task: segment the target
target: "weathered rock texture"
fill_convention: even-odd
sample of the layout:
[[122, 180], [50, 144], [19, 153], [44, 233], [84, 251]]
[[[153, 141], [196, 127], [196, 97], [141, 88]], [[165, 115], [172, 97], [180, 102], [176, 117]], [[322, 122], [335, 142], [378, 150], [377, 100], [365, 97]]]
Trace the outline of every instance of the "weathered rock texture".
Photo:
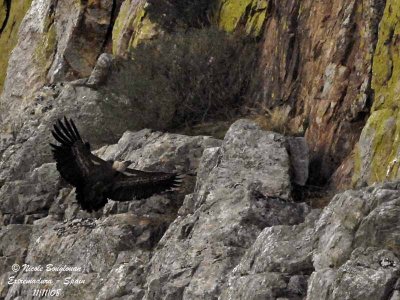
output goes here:
[[242, 1], [226, 0], [217, 0], [215, 4], [214, 13], [217, 25], [221, 28], [229, 32], [241, 29], [247, 33], [254, 37], [260, 37], [267, 17], [268, 9], [271, 5], [270, 0], [246, 0]]
[[[110, 33], [114, 14], [116, 13], [118, 1], [84, 1], [70, 0], [66, 1], [46, 0], [33, 0], [30, 8], [24, 18], [19, 29], [18, 42], [8, 61], [7, 76], [4, 83], [4, 91], [2, 95], [1, 102], [3, 112], [11, 108], [18, 107], [32, 101], [32, 94], [45, 83], [63, 80], [69, 80], [89, 76], [96, 62], [98, 56], [104, 51], [111, 36]], [[3, 32], [1, 39], [5, 39], [7, 32]], [[12, 43], [8, 43], [9, 47], [12, 47]], [[5, 68], [1, 70], [5, 73]]]
[[[178, 299], [396, 299], [399, 291], [400, 262], [399, 255], [400, 183], [391, 183], [337, 194], [324, 210], [312, 209], [305, 204], [293, 202], [291, 195], [293, 161], [301, 161], [305, 158], [289, 156], [287, 138], [279, 134], [263, 131], [251, 121], [241, 120], [233, 124], [222, 141], [202, 136], [193, 137], [142, 130], [137, 132], [126, 132], [116, 144], [100, 148], [96, 153], [105, 159], [128, 159], [134, 161], [133, 167], [148, 170], [180, 171], [189, 175], [181, 194], [157, 195], [144, 200], [124, 203], [109, 202], [103, 211], [90, 215], [78, 209], [73, 190], [61, 183], [53, 163], [46, 163], [31, 171], [20, 182], [14, 181], [14, 189], [8, 189], [7, 195], [14, 193], [20, 194], [1, 203], [2, 225], [0, 231], [0, 296], [6, 299], [34, 299], [33, 292], [42, 285], [20, 284], [21, 280], [48, 279], [47, 288], [59, 290], [64, 299]], [[30, 272], [11, 269], [14, 263], [45, 268]], [[49, 263], [58, 268], [66, 266], [77, 269], [44, 271]], [[191, 180], [197, 173], [196, 184]]]
[[146, 9], [145, 9], [148, 5], [145, 0], [128, 0], [123, 2], [119, 13], [113, 28], [112, 39], [113, 37], [113, 55], [126, 56], [130, 49], [136, 46], [141, 40], [150, 39], [156, 35], [159, 31], [156, 23], [149, 19]]
[[[16, 44], [18, 40], [18, 30], [27, 10], [29, 9], [32, 0], [20, 1], [9, 1], [3, 0], [0, 9], [0, 28], [3, 27], [3, 31], [0, 35], [0, 47], [1, 51], [0, 64], [0, 93], [2, 92], [9, 58], [12, 50]], [[7, 6], [7, 2], [9, 3]]]
[[[151, 298], [167, 294], [181, 293], [190, 282], [182, 286], [177, 282], [184, 280], [178, 275], [197, 272], [193, 279], [193, 296], [205, 297], [219, 293], [220, 288], [217, 284], [235, 264], [237, 259], [251, 243], [262, 228], [276, 224], [294, 224], [302, 222], [309, 209], [306, 205], [292, 203], [290, 178], [291, 162], [287, 149], [286, 139], [278, 134], [265, 132], [249, 121], [242, 120], [232, 126], [221, 146], [221, 141], [207, 137], [189, 137], [143, 130], [136, 133], [126, 132], [116, 145], [101, 148], [96, 152], [105, 159], [125, 159], [135, 161], [134, 167], [147, 170], [179, 171], [192, 176], [199, 172], [195, 192], [187, 196], [176, 220], [169, 228], [161, 243], [157, 242], [172, 221], [182, 200], [178, 197], [155, 196], [141, 202], [117, 203], [112, 201], [97, 215], [100, 219], [86, 219], [89, 215], [79, 211], [70, 189], [63, 188], [53, 162], [44, 164], [30, 172], [20, 180], [6, 181], [1, 190], [1, 202], [2, 222], [10, 225], [3, 227], [0, 238], [5, 248], [1, 252], [3, 257], [1, 293], [8, 299], [21, 295], [29, 298], [32, 292], [31, 287], [17, 284], [9, 286], [7, 282], [13, 274], [10, 268], [14, 262], [34, 265], [55, 264], [79, 265], [82, 269], [75, 277], [86, 282], [65, 289], [65, 299], [74, 298], [73, 294], [80, 294], [91, 300], [99, 292], [98, 297], [105, 299], [122, 294], [136, 293]], [[154, 272], [154, 268], [165, 268], [174, 278], [165, 288], [156, 284], [170, 277], [164, 272]], [[40, 271], [33, 276], [56, 280], [61, 274]], [[15, 230], [21, 231], [15, 245], [11, 247], [6, 242]], [[195, 288], [200, 283], [214, 285], [215, 289], [202, 295], [202, 288]], [[20, 272], [18, 279], [32, 279], [32, 273]], [[216, 260], [213, 274], [208, 268], [209, 259]], [[133, 266], [125, 269], [123, 277], [118, 274], [129, 261]], [[170, 266], [166, 257], [173, 253], [174, 266]], [[136, 269], [138, 258], [147, 274]], [[185, 252], [172, 252], [171, 246], [179, 250], [181, 242]], [[193, 187], [186, 179], [186, 193], [191, 192]], [[192, 251], [199, 256], [189, 264]], [[124, 276], [132, 276], [132, 282], [128, 284]], [[109, 289], [108, 284], [119, 285], [116, 289]], [[20, 147], [30, 146], [26, 140]], [[205, 239], [211, 246], [204, 248]], [[43, 152], [35, 156], [44, 156]], [[58, 282], [53, 288], [59, 288]], [[14, 223], [25, 223], [19, 226]]]
[[274, 1], [266, 22], [263, 51], [264, 102], [267, 107], [288, 106], [292, 108], [290, 125], [294, 132], [305, 132], [311, 153], [311, 182], [322, 183], [326, 182], [352, 150], [359, 137], [372, 102], [371, 81], [371, 65], [377, 38], [378, 25], [384, 8], [384, 1], [355, 1], [351, 0], [325, 1]]
[[[12, 223], [15, 218], [19, 220], [42, 214], [49, 209], [51, 203], [57, 193], [58, 176], [53, 164], [42, 164], [52, 162], [51, 152], [48, 144], [51, 140], [50, 130], [56, 119], [65, 116], [73, 116], [83, 136], [86, 136], [93, 146], [116, 141], [123, 131], [130, 127], [126, 120], [132, 120], [133, 129], [138, 127], [134, 124], [140, 121], [144, 111], [130, 110], [123, 101], [112, 98], [104, 98], [96, 91], [89, 88], [70, 85], [63, 86], [49, 86], [41, 90], [34, 102], [20, 113], [20, 123], [8, 128], [9, 133], [2, 135], [0, 170], [1, 187], [0, 192], [0, 205], [2, 213], [9, 216]], [[148, 130], [131, 137], [137, 144], [129, 146], [139, 148], [145, 145], [150, 148], [157, 148], [156, 144], [145, 143], [146, 138], [155, 139], [161, 135]], [[201, 139], [183, 139], [178, 137], [173, 137], [176, 146], [183, 154], [187, 148], [195, 152], [196, 145], [187, 145], [188, 140], [192, 140], [201, 149], [208, 145], [207, 140], [203, 143]], [[195, 174], [196, 168], [192, 160], [185, 155], [182, 162], [169, 162], [169, 168], [182, 164], [185, 170]], [[159, 161], [161, 152], [168, 156], [168, 143], [166, 142], [151, 159]], [[203, 151], [194, 154], [199, 159]], [[32, 190], [36, 190], [35, 197], [32, 197]], [[138, 161], [138, 157], [131, 157], [133, 161]], [[120, 113], [120, 120], [114, 119]], [[118, 155], [123, 155], [120, 149]], [[51, 190], [45, 186], [52, 186]], [[111, 157], [115, 159], [119, 157]]]
[[[274, 226], [265, 228], [231, 273], [220, 299], [276, 299], [280, 297], [294, 299], [389, 299], [391, 295], [396, 295], [398, 277], [400, 272], [399, 255], [399, 236], [397, 232], [399, 224], [399, 183], [392, 183], [357, 191], [348, 191], [334, 197], [329, 205], [322, 212], [314, 211], [308, 215], [304, 223], [292, 226]], [[382, 228], [391, 228], [386, 231]]]
[[175, 298], [173, 299], [213, 299], [219, 295], [227, 274], [237, 264], [240, 257], [253, 242], [263, 227], [281, 224], [294, 224], [302, 222], [309, 209], [306, 205], [291, 203], [289, 170], [290, 161], [284, 142], [284, 137], [273, 133], [263, 132], [252, 123], [243, 120], [235, 123], [226, 134], [222, 147], [205, 150], [201, 164], [194, 194], [188, 195], [180, 211], [180, 216], [172, 223], [158, 246], [159, 250], [152, 256], [146, 287], [145, 299]]
[[399, 43], [400, 25], [400, 2], [395, 0], [387, 0], [385, 11], [379, 29], [379, 37], [373, 63], [373, 76], [372, 85], [375, 95], [372, 111], [367, 123], [362, 132], [357, 150], [356, 161], [356, 170], [354, 178], [355, 182], [365, 182], [369, 183], [391, 179], [399, 178], [399, 165], [400, 161], [399, 154], [400, 149], [399, 144], [400, 130], [399, 121], [400, 77], [400, 57], [399, 53], [400, 47]]
[[394, 293], [400, 270], [399, 257], [399, 236], [398, 232], [399, 224], [399, 183], [390, 183], [357, 191], [348, 191], [335, 197], [327, 208], [325, 208], [316, 226], [316, 241], [313, 259], [315, 270], [310, 279], [307, 299], [358, 299], [388, 299], [390, 295]]
[[[77, 1], [33, 0], [17, 34], [18, 25], [30, 1], [13, 2], [9, 21], [0, 39], [2, 50], [1, 73], [4, 78], [4, 91], [1, 97], [2, 115], [10, 113], [33, 100], [33, 94], [46, 83], [89, 77], [98, 58], [104, 52], [126, 57], [137, 44], [177, 30], [212, 24], [228, 31], [243, 31], [263, 41], [260, 63], [262, 73], [260, 98], [254, 97], [255, 104], [270, 108], [289, 107], [291, 131], [305, 134], [311, 152], [311, 170], [310, 183], [323, 184], [330, 180], [334, 187], [345, 187], [351, 185], [351, 178], [355, 168], [354, 183], [381, 181], [398, 177], [396, 106], [397, 85], [398, 78], [396, 60], [397, 50], [398, 2], [379, 0], [366, 1], [345, 0], [313, 2], [254, 0], [198, 2], [189, 10], [188, 4], [158, 0]], [[0, 20], [5, 18], [4, 0]], [[359, 147], [354, 149], [362, 131]], [[10, 57], [10, 51], [16, 45]], [[373, 112], [369, 119], [371, 107]]]
[[[10, 280], [48, 279], [53, 281], [44, 286], [53, 290], [60, 289], [64, 299], [310, 299], [354, 299], [395, 300], [400, 298], [400, 182], [387, 183], [337, 194], [323, 210], [312, 209], [304, 203], [295, 203], [293, 192], [307, 183], [323, 184], [330, 180], [335, 187], [349, 187], [354, 168], [353, 183], [362, 185], [399, 177], [399, 67], [400, 4], [398, 0], [273, 1], [269, 0], [218, 0], [211, 6], [205, 1], [195, 1], [198, 10], [187, 11], [184, 1], [144, 0], [83, 1], [73, 0], [12, 1], [7, 23], [0, 37], [0, 87], [5, 83], [1, 98], [0, 169], [0, 299], [34, 299], [33, 290], [44, 285], [8, 284]], [[137, 44], [177, 30], [210, 24], [228, 31], [243, 31], [262, 41], [260, 96], [253, 103], [272, 110], [277, 107], [290, 109], [289, 128], [307, 138], [289, 138], [277, 133], [263, 131], [252, 122], [241, 120], [233, 124], [222, 141], [202, 136], [191, 137], [157, 132], [145, 128], [167, 129], [176, 109], [173, 103], [133, 103], [128, 99], [102, 90], [115, 55], [127, 57]], [[179, 171], [188, 175], [179, 193], [153, 196], [142, 201], [119, 203], [110, 200], [104, 210], [90, 215], [80, 210], [75, 200], [74, 190], [61, 181], [49, 151], [50, 129], [54, 121], [64, 115], [74, 117], [83, 136], [88, 137], [103, 159], [128, 159], [134, 161], [133, 167], [146, 170]], [[62, 272], [38, 270], [33, 272], [13, 271], [12, 264], [71, 266], [79, 270]], [[6, 6], [4, 0], [0, 10], [0, 23], [6, 19]], [[70, 277], [79, 281], [65, 286], [64, 280]], [[311, 167], [308, 171], [310, 149]]]

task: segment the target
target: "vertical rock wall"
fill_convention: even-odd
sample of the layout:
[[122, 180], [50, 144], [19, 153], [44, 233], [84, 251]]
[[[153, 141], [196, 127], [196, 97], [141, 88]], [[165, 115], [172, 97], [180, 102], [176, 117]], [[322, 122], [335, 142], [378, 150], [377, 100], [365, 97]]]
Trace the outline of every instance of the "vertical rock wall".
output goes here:
[[372, 98], [371, 85], [371, 63], [376, 43], [378, 26], [383, 10], [382, 1], [357, 1], [351, 0], [327, 1], [300, 1], [286, 0], [273, 3], [266, 25], [263, 49], [263, 102], [266, 107], [291, 106], [291, 121], [290, 126], [293, 131], [305, 134], [310, 145], [311, 155], [311, 180], [315, 183], [325, 183], [350, 153], [358, 139], [369, 111]]
[[372, 86], [375, 96], [371, 114], [366, 125], [363, 130], [356, 153], [356, 171], [354, 177], [354, 182], [365, 182], [370, 183], [390, 179], [399, 178], [400, 124], [399, 106], [400, 94], [400, 1], [396, 0], [389, 0], [386, 5], [385, 12], [379, 27], [379, 35], [378, 42], [374, 57]]
[[7, 77], [5, 79], [1, 103], [3, 110], [9, 110], [22, 105], [26, 102], [31, 102], [33, 92], [48, 82], [64, 80], [70, 80], [89, 76], [98, 57], [105, 49], [110, 36], [109, 29], [113, 20], [113, 15], [117, 9], [117, 1], [89, 1], [67, 0], [63, 1], [51, 0], [33, 0], [31, 5], [21, 24], [18, 37], [18, 41], [8, 61]]
[[18, 30], [21, 22], [26, 12], [29, 8], [32, 0], [16, 1], [9, 1], [11, 5], [7, 5], [8, 1], [5, 0], [3, 0], [0, 9], [0, 27], [4, 27], [2, 32], [0, 35], [0, 47], [1, 51], [0, 62], [0, 94], [2, 90], [5, 78], [9, 58], [12, 50], [16, 44], [18, 39]]

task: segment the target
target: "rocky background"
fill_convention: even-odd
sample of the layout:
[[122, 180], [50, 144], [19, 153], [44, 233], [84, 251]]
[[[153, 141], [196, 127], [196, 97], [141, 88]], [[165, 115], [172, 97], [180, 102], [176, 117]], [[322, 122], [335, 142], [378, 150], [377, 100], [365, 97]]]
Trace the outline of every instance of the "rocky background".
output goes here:
[[[400, 300], [400, 231], [399, 140], [398, 103], [400, 92], [400, 0], [275, 1], [269, 0], [233, 0], [197, 1], [194, 9], [188, 10], [191, 1], [135, 0], [29, 0], [5, 1], [0, 6], [0, 86], [2, 90], [0, 106], [0, 299], [35, 299], [34, 290], [61, 291], [61, 299], [368, 299]], [[232, 120], [219, 136], [172, 134], [171, 121], [175, 117], [176, 103], [151, 101], [133, 106], [124, 96], [106, 93], [115, 60], [129, 57], [138, 45], [184, 30], [203, 26], [215, 26], [227, 32], [240, 32], [259, 42], [257, 93], [248, 99], [244, 106], [270, 112], [285, 112], [288, 116], [287, 127], [291, 136], [265, 130], [249, 119]], [[52, 160], [48, 143], [51, 139], [49, 131], [54, 121], [64, 115], [73, 117], [82, 135], [90, 141], [97, 155], [105, 159], [124, 159], [134, 161], [132, 167], [145, 170], [179, 171], [188, 174], [179, 193], [153, 196], [143, 201], [120, 203], [110, 201], [102, 211], [89, 215], [78, 208], [73, 189], [61, 180]], [[13, 269], [14, 264], [36, 266], [73, 266], [80, 270], [62, 272], [39, 270], [30, 272]], [[41, 285], [15, 283], [10, 285], [10, 280], [41, 279], [53, 280]], [[66, 277], [75, 281], [65, 285]]]

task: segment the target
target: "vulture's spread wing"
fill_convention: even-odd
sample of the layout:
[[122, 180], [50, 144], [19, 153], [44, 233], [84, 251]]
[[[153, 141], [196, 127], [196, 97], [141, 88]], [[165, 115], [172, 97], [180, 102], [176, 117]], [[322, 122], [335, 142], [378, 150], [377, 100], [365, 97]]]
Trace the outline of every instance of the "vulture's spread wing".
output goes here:
[[112, 165], [96, 156], [91, 153], [89, 144], [83, 141], [73, 121], [64, 117], [64, 122], [58, 120], [52, 131], [53, 136], [61, 145], [51, 144], [53, 155], [56, 162], [57, 168], [63, 178], [69, 183], [76, 187], [77, 200], [83, 209], [90, 212], [101, 209], [107, 202], [107, 198], [119, 201], [129, 201], [133, 198], [140, 199], [149, 197], [154, 194], [159, 193], [178, 186], [180, 182], [180, 178], [176, 173], [148, 172], [131, 169], [126, 169], [121, 173], [117, 169], [113, 169]]
[[50, 144], [52, 148], [53, 155], [56, 162], [57, 169], [65, 180], [72, 185], [76, 187], [76, 199], [83, 209], [90, 212], [101, 209], [107, 202], [107, 198], [105, 195], [108, 185], [106, 184], [112, 177], [113, 172], [111, 167], [108, 163], [91, 153], [89, 143], [84, 143], [73, 121], [64, 117], [64, 123], [58, 120], [52, 131], [52, 135], [61, 145]]
[[52, 134], [54, 137], [61, 145], [49, 144], [51, 145], [54, 158], [57, 164], [57, 168], [63, 178], [69, 183], [77, 187], [84, 186], [96, 165], [107, 164], [106, 162], [95, 156], [90, 151], [90, 146], [84, 143], [75, 125], [72, 120], [68, 120], [64, 116], [64, 123], [59, 120], [57, 122], [54, 126], [54, 130], [52, 130]]
[[127, 168], [124, 172], [118, 172], [115, 177], [113, 185], [108, 194], [107, 197], [113, 200], [120, 201], [127, 201], [132, 200], [132, 197], [139, 199], [147, 198], [155, 194], [160, 193], [179, 186], [181, 182], [181, 176], [175, 173], [153, 172], [149, 172], [131, 169]]

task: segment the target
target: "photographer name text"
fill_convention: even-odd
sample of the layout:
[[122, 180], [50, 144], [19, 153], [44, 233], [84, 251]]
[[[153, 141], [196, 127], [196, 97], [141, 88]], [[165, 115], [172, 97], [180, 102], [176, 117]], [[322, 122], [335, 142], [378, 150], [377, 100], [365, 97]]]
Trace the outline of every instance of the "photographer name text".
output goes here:
[[34, 266], [29, 264], [25, 264], [19, 265], [16, 264], [12, 266], [12, 270], [15, 272], [21, 271], [26, 273], [41, 272], [47, 272], [58, 273], [60, 274], [64, 272], [82, 272], [82, 268], [78, 266], [58, 265], [51, 264], [43, 265], [36, 265]]

